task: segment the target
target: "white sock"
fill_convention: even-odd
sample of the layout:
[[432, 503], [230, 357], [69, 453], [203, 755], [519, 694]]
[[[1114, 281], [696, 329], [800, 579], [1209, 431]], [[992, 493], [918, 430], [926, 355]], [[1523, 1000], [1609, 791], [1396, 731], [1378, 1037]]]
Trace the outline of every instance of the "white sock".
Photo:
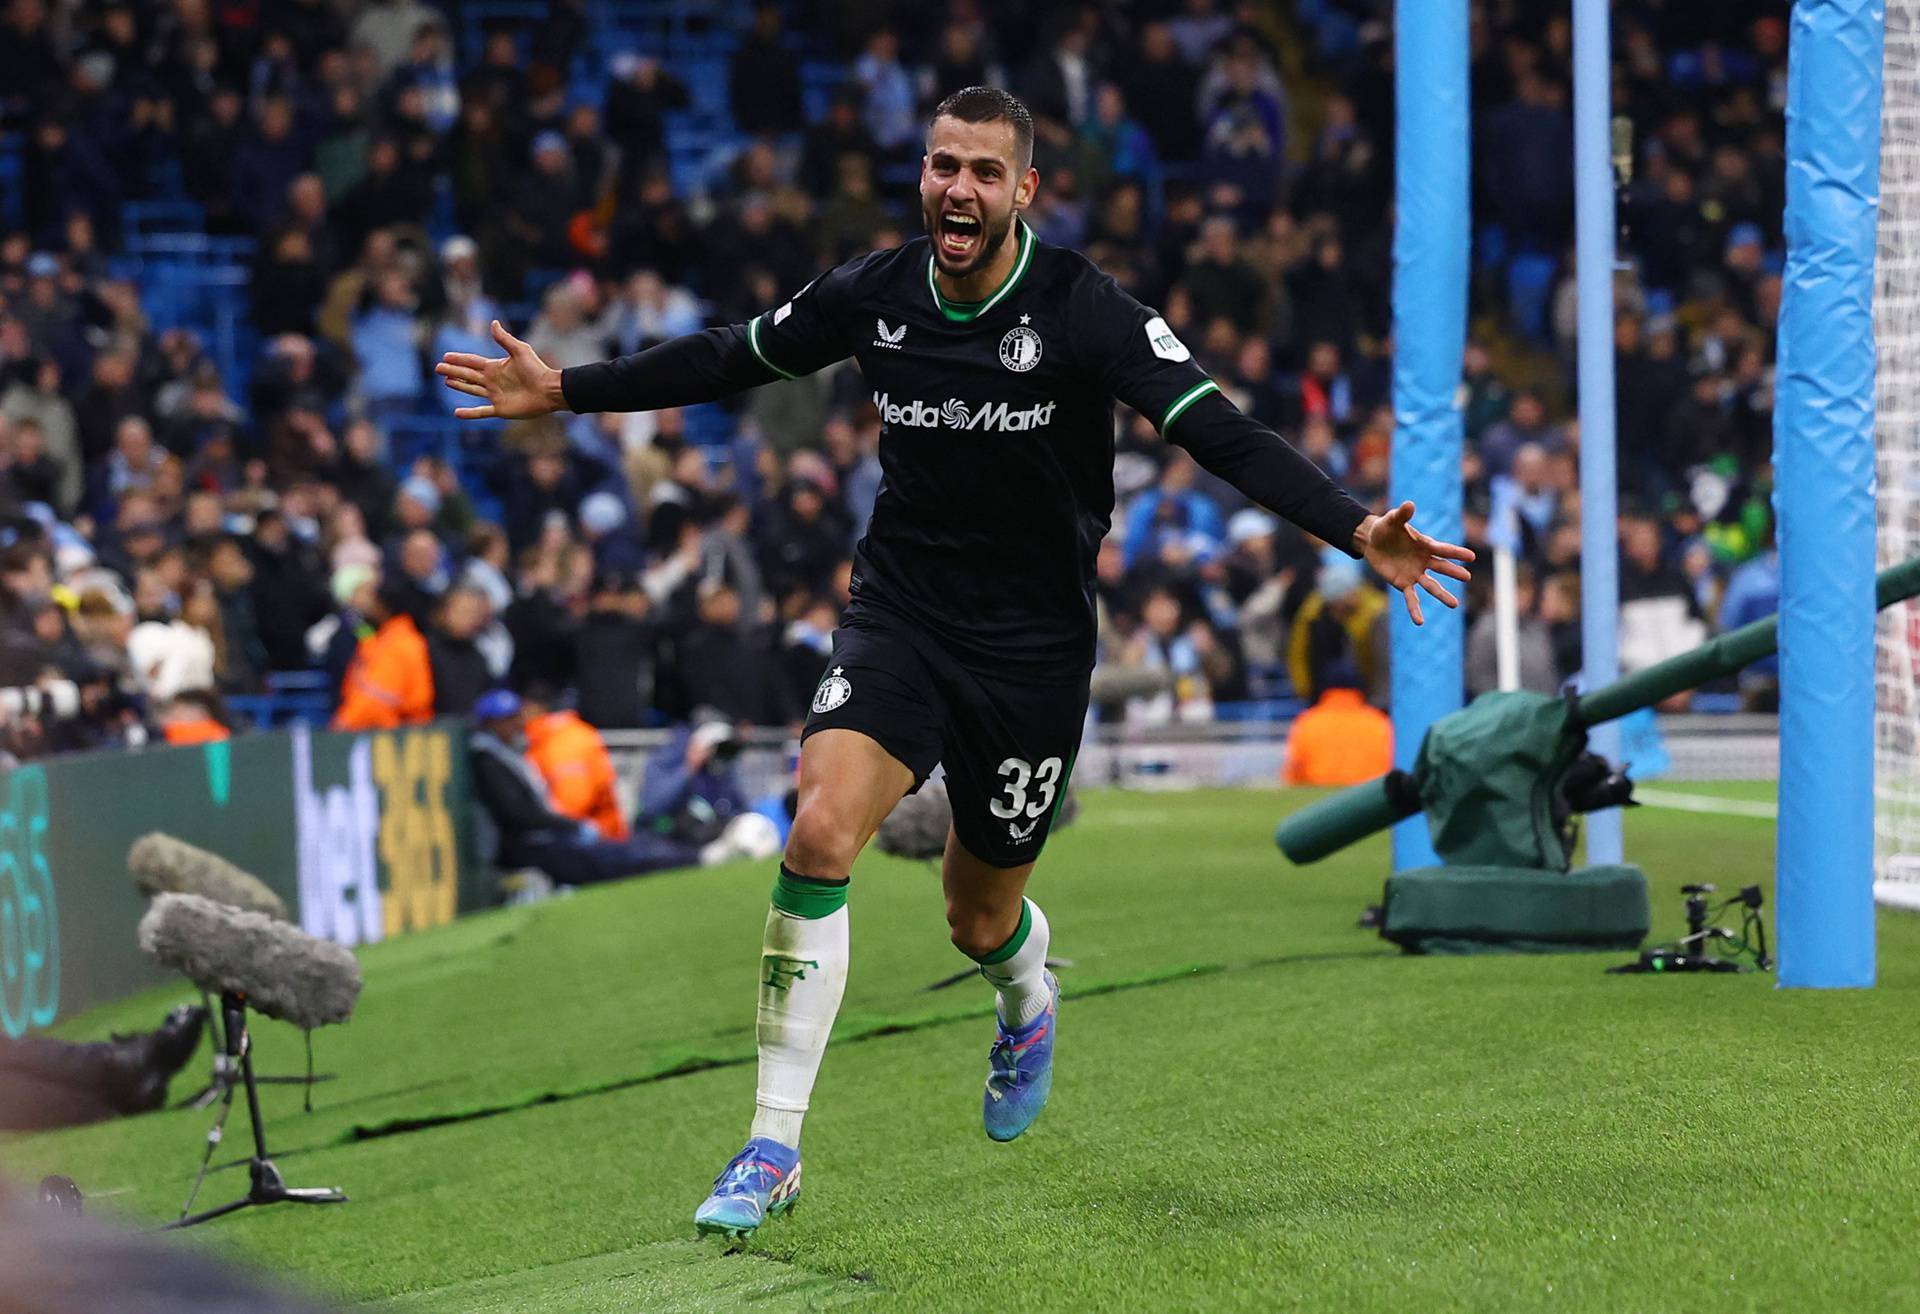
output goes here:
[[981, 975], [996, 987], [999, 1016], [1009, 1025], [1016, 1028], [1027, 1025], [1045, 1012], [1051, 997], [1044, 976], [1049, 940], [1049, 926], [1043, 911], [1029, 899], [1024, 899], [1022, 922], [1004, 947], [989, 957], [998, 961], [982, 961], [980, 968]]
[[773, 908], [768, 915], [761, 961], [757, 1029], [759, 1063], [752, 1137], [767, 1137], [797, 1150], [810, 1094], [844, 992], [849, 958], [849, 921], [844, 902], [826, 915], [810, 919]]

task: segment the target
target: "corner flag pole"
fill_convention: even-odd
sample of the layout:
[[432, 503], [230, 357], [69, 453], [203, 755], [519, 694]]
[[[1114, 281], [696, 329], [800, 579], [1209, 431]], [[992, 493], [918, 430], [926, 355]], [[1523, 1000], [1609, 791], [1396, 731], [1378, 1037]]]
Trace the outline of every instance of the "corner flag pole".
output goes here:
[[1781, 986], [1868, 987], [1875, 981], [1873, 874], [1875, 606], [1875, 353], [1873, 307], [1885, 23], [1881, 0], [1798, 0], [1792, 11], [1787, 106], [1786, 266], [1778, 334], [1774, 459], [1782, 570], [1780, 803], [1776, 864]]
[[[1613, 307], [1616, 226], [1610, 146], [1611, 81], [1608, 0], [1573, 0], [1577, 322], [1577, 363], [1580, 435], [1582, 685], [1587, 691], [1609, 684], [1618, 678], [1618, 598], [1616, 436]], [[1587, 862], [1594, 865], [1618, 864], [1624, 853], [1619, 809], [1590, 813], [1586, 827]], [[1618, 726], [1596, 725], [1591, 735], [1592, 749], [1612, 762], [1621, 757]]]
[[[1460, 541], [1462, 520], [1462, 423], [1457, 401], [1465, 339], [1469, 246], [1469, 145], [1468, 8], [1466, 0], [1399, 0], [1396, 11], [1395, 80], [1396, 114], [1392, 404], [1396, 421], [1389, 471], [1390, 501], [1414, 500], [1421, 529], [1442, 541]], [[1415, 627], [1397, 600], [1390, 609], [1391, 685], [1395, 766], [1411, 767], [1429, 724], [1462, 706], [1465, 633], [1460, 612], [1438, 606], [1426, 609], [1426, 625]], [[1394, 827], [1392, 860], [1396, 870], [1437, 864], [1424, 818], [1413, 817]]]

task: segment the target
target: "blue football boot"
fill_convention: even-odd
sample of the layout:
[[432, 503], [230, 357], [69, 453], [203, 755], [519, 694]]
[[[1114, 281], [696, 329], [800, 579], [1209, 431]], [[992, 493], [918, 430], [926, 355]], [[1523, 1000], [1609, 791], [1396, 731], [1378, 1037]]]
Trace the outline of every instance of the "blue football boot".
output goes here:
[[799, 1192], [801, 1168], [800, 1152], [770, 1139], [759, 1136], [750, 1140], [717, 1177], [711, 1194], [696, 1212], [695, 1221], [699, 1233], [742, 1238], [756, 1229], [764, 1221], [793, 1207]]
[[1044, 1108], [1050, 1092], [1060, 984], [1050, 971], [1044, 975], [1051, 996], [1046, 1011], [1025, 1026], [1015, 1029], [998, 1020], [997, 1038], [990, 1052], [990, 1068], [983, 1101], [983, 1120], [987, 1136], [996, 1141], [1011, 1141], [1026, 1131]]

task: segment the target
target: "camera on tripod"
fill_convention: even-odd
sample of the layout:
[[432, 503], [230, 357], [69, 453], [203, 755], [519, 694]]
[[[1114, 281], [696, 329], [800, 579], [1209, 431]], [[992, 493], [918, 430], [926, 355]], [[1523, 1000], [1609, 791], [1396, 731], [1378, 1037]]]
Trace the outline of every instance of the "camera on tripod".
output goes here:
[[[1636, 962], [1607, 969], [1610, 974], [1767, 971], [1772, 968], [1761, 911], [1765, 898], [1759, 885], [1744, 886], [1735, 894], [1715, 904], [1716, 884], [1702, 882], [1683, 885], [1687, 934], [1675, 942], [1644, 951]], [[1741, 920], [1738, 932], [1716, 923], [1737, 908]]]

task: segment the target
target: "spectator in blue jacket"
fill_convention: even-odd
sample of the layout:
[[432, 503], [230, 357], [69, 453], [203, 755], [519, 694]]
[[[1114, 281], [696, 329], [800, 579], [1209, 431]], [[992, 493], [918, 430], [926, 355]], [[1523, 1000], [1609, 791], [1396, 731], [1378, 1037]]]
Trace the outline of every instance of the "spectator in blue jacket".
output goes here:
[[[1734, 569], [1729, 578], [1720, 602], [1719, 627], [1722, 633], [1778, 613], [1780, 607], [1781, 581], [1780, 556], [1769, 532], [1764, 550]], [[1739, 684], [1744, 701], [1751, 710], [1773, 710], [1777, 705], [1779, 681], [1779, 657], [1776, 653], [1754, 662], [1740, 673]]]
[[1191, 557], [1204, 560], [1217, 553], [1225, 539], [1225, 522], [1217, 503], [1194, 488], [1195, 464], [1184, 453], [1175, 455], [1162, 472], [1158, 486], [1141, 494], [1129, 511], [1124, 542], [1125, 561], [1128, 568], [1159, 555], [1160, 545], [1170, 537], [1181, 539]]
[[354, 351], [360, 370], [356, 391], [373, 414], [411, 411], [421, 397], [425, 376], [420, 358], [416, 298], [404, 272], [388, 271], [376, 280], [373, 303], [354, 321], [352, 333]]

